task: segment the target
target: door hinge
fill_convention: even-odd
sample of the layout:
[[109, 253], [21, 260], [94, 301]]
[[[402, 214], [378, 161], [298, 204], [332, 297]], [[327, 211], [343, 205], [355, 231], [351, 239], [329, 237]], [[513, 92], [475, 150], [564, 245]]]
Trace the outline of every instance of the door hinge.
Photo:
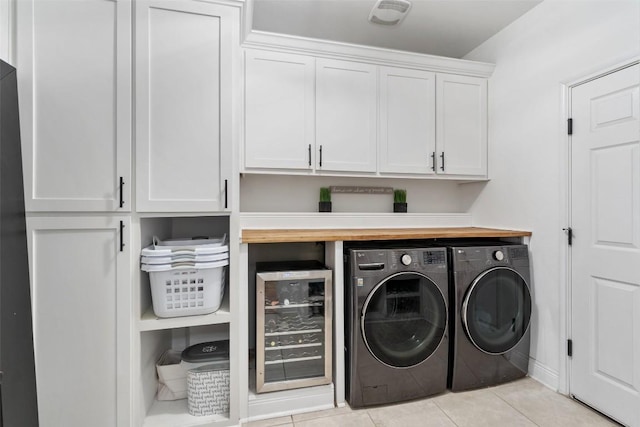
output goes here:
[[572, 244], [573, 235], [573, 231], [571, 227], [566, 227], [568, 228], [563, 228], [563, 231], [565, 231], [567, 235], [567, 241], [569, 246], [573, 245]]
[[572, 341], [573, 340], [569, 339], [567, 341], [567, 355], [570, 357], [572, 357], [573, 352], [572, 345]]
[[572, 135], [573, 133], [573, 120], [572, 118], [568, 118], [567, 123], [567, 127], [568, 135]]

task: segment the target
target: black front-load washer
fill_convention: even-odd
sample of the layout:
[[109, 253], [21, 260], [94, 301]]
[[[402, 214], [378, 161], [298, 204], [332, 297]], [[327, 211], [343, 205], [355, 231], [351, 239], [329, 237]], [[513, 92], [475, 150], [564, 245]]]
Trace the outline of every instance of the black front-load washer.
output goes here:
[[491, 386], [517, 379], [527, 375], [529, 359], [530, 335], [530, 324], [532, 309], [528, 247], [524, 245], [495, 244], [479, 246], [454, 246], [450, 248], [451, 275], [450, 302], [451, 306], [450, 333], [451, 338], [450, 387], [453, 392]]
[[447, 248], [407, 248], [346, 249], [345, 285], [346, 395], [351, 407], [360, 407], [409, 400], [439, 393], [446, 390], [448, 363], [448, 338], [447, 323], [448, 289]]

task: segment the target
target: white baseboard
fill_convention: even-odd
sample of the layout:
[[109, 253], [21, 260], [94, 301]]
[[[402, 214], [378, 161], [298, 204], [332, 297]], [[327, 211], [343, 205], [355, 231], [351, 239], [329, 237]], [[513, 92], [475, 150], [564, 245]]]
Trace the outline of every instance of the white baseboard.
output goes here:
[[291, 415], [301, 413], [317, 411], [334, 408], [334, 385], [329, 385], [312, 387], [260, 394], [249, 393], [248, 416], [241, 422], [255, 421], [265, 419]]
[[559, 386], [559, 376], [558, 372], [550, 368], [536, 360], [530, 357], [529, 362], [529, 376], [539, 382], [553, 390], [558, 392]]

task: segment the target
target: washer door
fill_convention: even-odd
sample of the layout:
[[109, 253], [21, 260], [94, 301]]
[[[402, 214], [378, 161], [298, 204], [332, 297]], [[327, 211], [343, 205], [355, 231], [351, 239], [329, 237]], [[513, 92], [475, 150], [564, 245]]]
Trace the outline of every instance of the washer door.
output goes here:
[[473, 344], [483, 352], [495, 355], [502, 354], [514, 348], [525, 334], [529, 326], [531, 314], [531, 297], [528, 286], [522, 276], [513, 269], [504, 267], [497, 267], [486, 271], [476, 278], [469, 288], [464, 300], [462, 308], [462, 323], [467, 335]]
[[361, 328], [363, 339], [371, 354], [381, 362], [389, 366], [402, 368], [414, 366], [426, 360], [438, 347], [444, 336], [446, 330], [447, 310], [445, 299], [437, 285], [426, 276], [413, 272], [402, 272], [388, 277], [377, 285], [368, 295], [362, 309]]

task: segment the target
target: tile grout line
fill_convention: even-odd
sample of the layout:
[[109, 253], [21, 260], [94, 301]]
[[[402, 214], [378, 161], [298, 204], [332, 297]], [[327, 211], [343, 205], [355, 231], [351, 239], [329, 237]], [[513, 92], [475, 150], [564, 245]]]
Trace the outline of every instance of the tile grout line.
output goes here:
[[460, 427], [443, 408], [438, 405], [437, 401], [434, 400], [433, 402], [436, 407], [457, 427]]
[[368, 417], [372, 423], [375, 427], [378, 427], [378, 425], [375, 421], [371, 416], [368, 410], [366, 410], [366, 413]]
[[535, 421], [530, 418], [516, 407], [512, 405], [506, 400], [492, 390], [490, 390], [494, 395], [504, 402], [510, 407], [522, 415], [525, 419], [529, 420], [532, 424], [538, 427], [540, 427]]

